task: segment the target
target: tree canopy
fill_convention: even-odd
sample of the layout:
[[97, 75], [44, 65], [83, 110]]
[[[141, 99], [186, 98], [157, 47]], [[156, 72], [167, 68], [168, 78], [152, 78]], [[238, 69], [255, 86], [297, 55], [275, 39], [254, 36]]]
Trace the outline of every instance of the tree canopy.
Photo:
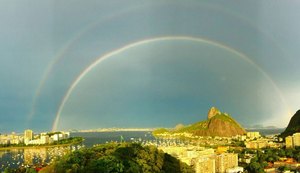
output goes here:
[[91, 173], [95, 172], [112, 173], [116, 172], [125, 173], [166, 173], [170, 172], [175, 173], [191, 173], [195, 171], [190, 167], [184, 163], [180, 162], [179, 160], [168, 154], [164, 153], [153, 146], [142, 146], [136, 143], [111, 143], [107, 144], [104, 144], [90, 148], [86, 148], [75, 151], [69, 154], [64, 156], [55, 162], [50, 166], [40, 172], [51, 172], [62, 173], [66, 172], [75, 173]]

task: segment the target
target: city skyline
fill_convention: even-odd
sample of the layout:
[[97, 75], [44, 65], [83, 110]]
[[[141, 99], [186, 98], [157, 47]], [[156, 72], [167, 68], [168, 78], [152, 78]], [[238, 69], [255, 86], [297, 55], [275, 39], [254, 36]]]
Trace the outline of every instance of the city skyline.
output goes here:
[[228, 113], [245, 127], [256, 125], [286, 127], [292, 115], [299, 109], [300, 85], [297, 74], [300, 74], [299, 63], [300, 26], [296, 20], [300, 17], [299, 2], [279, 2], [254, 0], [250, 2], [222, 1], [203, 1], [199, 2], [191, 0], [185, 2], [166, 0], [158, 2], [145, 1], [141, 4], [134, 0], [119, 1], [93, 1], [83, 2], [79, 1], [65, 2], [47, 0], [42, 2], [29, 0], [21, 2], [2, 0], [0, 8], [0, 46], [1, 51], [0, 96], [0, 132], [22, 131], [28, 128], [38, 131], [105, 128], [114, 127], [130, 128], [173, 127], [181, 122], [186, 125], [205, 119], [210, 107], [215, 106]]

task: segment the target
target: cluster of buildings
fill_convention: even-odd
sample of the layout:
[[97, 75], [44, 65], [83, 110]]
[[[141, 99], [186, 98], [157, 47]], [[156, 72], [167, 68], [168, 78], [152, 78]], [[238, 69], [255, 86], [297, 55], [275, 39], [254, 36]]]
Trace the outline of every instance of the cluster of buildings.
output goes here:
[[278, 161], [274, 162], [274, 167], [278, 168], [279, 167], [284, 166], [290, 169], [297, 169], [300, 165], [300, 163], [295, 160], [292, 158], [282, 158]]
[[19, 144], [23, 143], [24, 139], [23, 136], [20, 136], [18, 135], [14, 132], [10, 133], [12, 134], [4, 134], [2, 135], [1, 133], [0, 138], [0, 145], [6, 145], [15, 144]]
[[247, 134], [246, 135], [242, 135], [237, 137], [239, 141], [244, 141], [245, 147], [249, 149], [255, 149], [268, 148], [266, 147], [273, 148], [279, 148], [284, 146], [284, 143], [280, 143], [278, 138], [274, 136], [264, 137], [261, 136], [259, 132], [247, 132]]
[[64, 132], [46, 133], [42, 133], [35, 135], [34, 134], [32, 130], [28, 129], [26, 130], [25, 130], [23, 135], [18, 135], [15, 133], [10, 134], [0, 135], [0, 144], [5, 145], [12, 145], [16, 144], [16, 145], [20, 144], [31, 145], [38, 145], [51, 144], [55, 142], [60, 140], [67, 139], [70, 137], [70, 133], [68, 132]]
[[247, 132], [246, 137], [250, 139], [256, 139], [261, 137], [260, 133], [258, 132]]
[[175, 134], [165, 133], [159, 134], [159, 137], [163, 139], [169, 139], [167, 140], [177, 139], [181, 139], [181, 138], [185, 139], [189, 139], [192, 141], [197, 141], [198, 144], [203, 144], [209, 146], [220, 146], [230, 144], [234, 138], [230, 137], [222, 137], [214, 136], [216, 137], [208, 136], [196, 136], [191, 133], [184, 132], [182, 133], [173, 133]]
[[[248, 153], [244, 154], [242, 158], [238, 158], [238, 153], [227, 153], [229, 147], [224, 145], [221, 148], [222, 144], [233, 144], [237, 142], [245, 144], [245, 148], [251, 149], [272, 148], [281, 148], [285, 145], [282, 139], [275, 135], [264, 137], [261, 136], [259, 132], [247, 132], [247, 134], [228, 138], [229, 137], [196, 137], [186, 133], [176, 134], [177, 136], [173, 135], [165, 136], [169, 139], [177, 139], [178, 135], [186, 137], [193, 139], [195, 138], [198, 143], [195, 143], [196, 145], [189, 146], [185, 145], [170, 145], [162, 144], [158, 145], [158, 148], [176, 157], [182, 161], [193, 167], [197, 173], [203, 172], [212, 173], [233, 173], [244, 172], [243, 167], [238, 167], [238, 162], [249, 164], [254, 156], [254, 154], [250, 154]], [[277, 170], [278, 167], [284, 165], [293, 168], [298, 166], [298, 163], [294, 161], [293, 162], [287, 161], [279, 161], [270, 166], [270, 170], [271, 169]], [[291, 136], [287, 138], [291, 140], [286, 140], [290, 145], [286, 144], [287, 147], [291, 147], [300, 146], [300, 133]], [[217, 149], [201, 147], [200, 148], [199, 141], [202, 146], [210, 147], [211, 146], [219, 146]], [[171, 142], [166, 144], [172, 144]]]
[[243, 168], [242, 167], [238, 167], [238, 154], [234, 153], [230, 153], [224, 152], [224, 150], [223, 149], [219, 150], [219, 148], [215, 153], [215, 150], [211, 148], [207, 148], [194, 146], [162, 146], [158, 148], [162, 150], [164, 150], [163, 151], [176, 157], [187, 164], [195, 168], [196, 173], [204, 173], [202, 172], [211, 173], [232, 173], [243, 172]]
[[284, 146], [284, 143], [280, 143], [276, 142], [271, 138], [260, 138], [262, 139], [258, 139], [250, 141], [246, 141], [245, 144], [246, 148], [253, 149], [270, 148], [280, 148]]
[[286, 148], [293, 148], [299, 146], [300, 146], [300, 133], [294, 133], [293, 135], [289, 136], [288, 135], [285, 139], [285, 142]]
[[29, 130], [25, 130], [24, 135], [24, 144], [27, 145], [36, 145], [51, 144], [60, 140], [67, 139], [70, 137], [70, 133], [68, 132], [64, 132], [46, 133], [41, 133], [35, 137], [34, 136], [33, 131], [28, 129]]
[[247, 134], [243, 135], [238, 135], [234, 137], [215, 137], [205, 136], [207, 137], [201, 136], [195, 136], [190, 133], [184, 133], [178, 133], [172, 134], [166, 133], [160, 134], [160, 138], [161, 137], [168, 139], [174, 139], [182, 137], [188, 138], [193, 140], [193, 139], [198, 141], [198, 143], [204, 144], [208, 146], [218, 146], [230, 144], [236, 140], [244, 142], [246, 148], [252, 149], [267, 148], [265, 147], [277, 148], [282, 147], [285, 145], [282, 143], [274, 142], [278, 140], [273, 137], [263, 138], [260, 134], [259, 132], [247, 132]]
[[300, 163], [299, 163], [292, 158], [280, 158], [279, 161], [274, 161], [276, 162], [272, 163], [269, 162], [267, 167], [263, 170], [267, 173], [274, 173], [279, 172], [278, 169], [278, 168], [283, 167], [285, 167], [289, 170], [287, 170], [283, 173], [291, 173], [295, 171], [290, 171], [292, 168], [292, 170], [296, 170], [300, 167]]

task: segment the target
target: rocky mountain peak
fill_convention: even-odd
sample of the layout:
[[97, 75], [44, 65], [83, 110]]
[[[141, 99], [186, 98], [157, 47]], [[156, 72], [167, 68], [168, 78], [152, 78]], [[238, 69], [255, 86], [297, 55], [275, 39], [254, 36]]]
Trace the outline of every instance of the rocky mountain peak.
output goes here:
[[238, 135], [242, 135], [246, 134], [246, 132], [244, 128], [228, 114], [220, 112], [217, 108], [213, 107], [208, 111], [208, 119], [206, 120], [197, 122], [190, 125], [184, 126], [180, 124], [176, 126], [173, 130], [169, 131], [165, 129], [159, 129], [154, 131], [153, 134], [159, 136], [160, 134], [169, 133], [189, 133], [196, 136], [211, 136], [228, 137], [232, 137]]
[[213, 108], [210, 108], [208, 112], [208, 117], [207, 115], [208, 119], [210, 119], [216, 115], [220, 114], [221, 113], [220, 110], [219, 110], [215, 107], [211, 107]]

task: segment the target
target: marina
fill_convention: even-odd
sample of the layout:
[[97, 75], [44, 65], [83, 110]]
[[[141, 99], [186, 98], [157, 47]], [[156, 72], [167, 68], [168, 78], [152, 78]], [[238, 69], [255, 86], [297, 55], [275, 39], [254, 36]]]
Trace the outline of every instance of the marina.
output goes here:
[[79, 149], [83, 147], [91, 147], [97, 144], [101, 144], [111, 142], [120, 142], [121, 140], [135, 142], [142, 142], [156, 139], [152, 135], [150, 131], [136, 131], [138, 132], [132, 131], [128, 132], [85, 132], [71, 133], [71, 137], [82, 137], [85, 139], [82, 143], [69, 145], [42, 146], [28, 147], [3, 148], [0, 151], [0, 171], [2, 171], [7, 167], [11, 168], [26, 167], [33, 166], [42, 167], [49, 164], [56, 159], [68, 153]]

